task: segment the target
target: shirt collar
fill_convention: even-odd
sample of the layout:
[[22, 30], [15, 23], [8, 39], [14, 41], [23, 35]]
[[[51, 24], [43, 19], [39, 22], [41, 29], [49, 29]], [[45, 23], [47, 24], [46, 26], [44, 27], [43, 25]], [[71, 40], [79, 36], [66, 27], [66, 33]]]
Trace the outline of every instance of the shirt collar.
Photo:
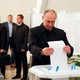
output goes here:
[[10, 23], [9, 21], [8, 24], [12, 24], [12, 22]]
[[[41, 31], [42, 33], [48, 31], [49, 32], [44, 26], [43, 23], [39, 26], [41, 26]], [[55, 31], [55, 27], [51, 29], [53, 30], [49, 31], [51, 32], [51, 31], [55, 32], [54, 29]]]
[[22, 23], [16, 25], [21, 26], [24, 24]]

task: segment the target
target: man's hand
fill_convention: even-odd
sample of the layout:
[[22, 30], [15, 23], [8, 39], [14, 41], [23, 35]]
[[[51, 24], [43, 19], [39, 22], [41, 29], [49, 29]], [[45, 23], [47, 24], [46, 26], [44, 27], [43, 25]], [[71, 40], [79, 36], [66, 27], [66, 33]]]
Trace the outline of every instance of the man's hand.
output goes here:
[[0, 53], [3, 53], [7, 51], [3, 49], [2, 49], [1, 48]]
[[41, 54], [42, 52], [42, 54], [47, 56], [52, 54], [54, 51], [54, 50], [55, 49], [51, 48], [46, 47], [48, 48], [43, 48]]
[[63, 50], [65, 52], [68, 54], [72, 53], [71, 52], [70, 45], [69, 47], [68, 45], [64, 47]]
[[22, 52], [25, 52], [25, 49], [21, 49]]

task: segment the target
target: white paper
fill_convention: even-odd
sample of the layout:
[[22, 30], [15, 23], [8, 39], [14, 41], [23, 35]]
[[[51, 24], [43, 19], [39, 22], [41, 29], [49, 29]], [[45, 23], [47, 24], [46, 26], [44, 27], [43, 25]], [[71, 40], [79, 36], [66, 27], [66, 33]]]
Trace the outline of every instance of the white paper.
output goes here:
[[52, 55], [50, 55], [51, 66], [54, 67], [52, 68], [56, 70], [56, 67], [59, 66], [59, 70], [66, 69], [68, 68], [67, 63], [67, 56], [65, 52], [64, 53], [63, 48], [65, 45], [63, 41], [51, 41], [47, 43], [50, 45], [48, 46], [54, 49], [54, 51]]

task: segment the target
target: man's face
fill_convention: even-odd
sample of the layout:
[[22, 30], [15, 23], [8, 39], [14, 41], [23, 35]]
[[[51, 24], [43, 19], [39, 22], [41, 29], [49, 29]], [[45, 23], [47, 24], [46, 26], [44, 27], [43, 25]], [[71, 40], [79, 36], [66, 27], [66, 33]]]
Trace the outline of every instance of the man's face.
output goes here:
[[17, 16], [17, 23], [20, 24], [23, 22], [23, 18], [22, 20], [20, 16]]
[[13, 17], [12, 16], [8, 16], [8, 22], [12, 23], [13, 19]]
[[54, 26], [56, 18], [56, 14], [52, 12], [47, 12], [42, 18], [44, 27], [48, 30], [52, 30], [52, 29]]

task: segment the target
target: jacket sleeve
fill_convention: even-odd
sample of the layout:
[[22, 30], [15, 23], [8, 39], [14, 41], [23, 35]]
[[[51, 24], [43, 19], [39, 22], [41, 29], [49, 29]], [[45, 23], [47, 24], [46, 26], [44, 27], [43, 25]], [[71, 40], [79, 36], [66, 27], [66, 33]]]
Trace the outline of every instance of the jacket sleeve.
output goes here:
[[1, 32], [1, 49], [2, 49], [6, 50], [7, 46], [7, 31], [5, 27], [3, 25]]
[[68, 56], [66, 57], [70, 58], [73, 54], [74, 49], [73, 48], [70, 44], [66, 36], [66, 33], [64, 31], [65, 35], [64, 33], [64, 39], [63, 39], [65, 43], [65, 45], [66, 45], [70, 46], [71, 50], [71, 53], [66, 55]]
[[35, 34], [35, 31], [32, 31], [32, 28], [29, 33], [28, 44], [29, 51], [32, 52], [30, 53], [39, 58], [43, 55], [41, 54], [42, 48], [39, 47], [37, 41], [37, 37], [35, 36], [39, 34]]

